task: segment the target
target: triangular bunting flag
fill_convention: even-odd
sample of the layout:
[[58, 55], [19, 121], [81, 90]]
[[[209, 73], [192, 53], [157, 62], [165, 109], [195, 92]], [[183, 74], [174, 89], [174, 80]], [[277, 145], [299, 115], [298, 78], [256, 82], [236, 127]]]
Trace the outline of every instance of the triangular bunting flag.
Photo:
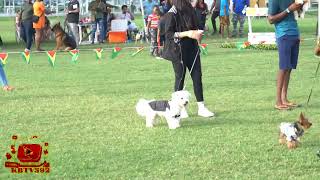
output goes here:
[[207, 45], [208, 44], [201, 44], [200, 47], [201, 52], [203, 55], [207, 55], [208, 54]]
[[96, 53], [96, 60], [101, 60], [102, 56], [103, 49], [102, 48], [98, 48], [94, 50]]
[[56, 53], [53, 49], [52, 51], [47, 51], [48, 60], [51, 66], [54, 67], [55, 65]]
[[[252, 45], [251, 44], [249, 41], [245, 41], [247, 42], [244, 42], [243, 46], [245, 47], [243, 48], [247, 48]], [[263, 42], [262, 40], [261, 44], [264, 44], [265, 42], [266, 41]]]
[[111, 59], [112, 59], [116, 58], [119, 54], [121, 50], [121, 48], [120, 47], [116, 47], [112, 50]]
[[75, 49], [74, 50], [70, 50], [69, 53], [72, 57], [72, 62], [76, 63], [78, 59], [79, 55], [79, 50]]
[[1, 66], [5, 66], [6, 65], [6, 61], [8, 57], [8, 54], [6, 53], [0, 53], [0, 64]]
[[29, 51], [25, 51], [21, 53], [23, 60], [28, 64], [30, 64], [30, 52]]
[[145, 47], [141, 47], [136, 49], [138, 50], [131, 55], [133, 57], [140, 53], [141, 53], [144, 48]]
[[237, 49], [241, 50], [244, 49], [244, 43], [242, 42], [237, 42], [236, 45]]

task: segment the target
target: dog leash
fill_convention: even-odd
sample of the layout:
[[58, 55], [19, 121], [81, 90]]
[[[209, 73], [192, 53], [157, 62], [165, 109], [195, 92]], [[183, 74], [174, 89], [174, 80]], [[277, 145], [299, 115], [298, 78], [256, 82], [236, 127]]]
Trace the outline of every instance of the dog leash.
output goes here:
[[[310, 92], [308, 96], [307, 103], [307, 109], [309, 107], [309, 103], [311, 99], [312, 95], [315, 82], [317, 78], [318, 73], [320, 66], [320, 60], [319, 60], [316, 71], [315, 72], [314, 78], [312, 86], [310, 90]], [[316, 56], [314, 56], [317, 58], [320, 58]]]
[[[199, 56], [200, 49], [199, 48], [199, 47], [197, 49], [197, 53], [196, 54], [192, 65], [190, 70], [189, 71], [189, 75], [192, 76], [192, 72], [196, 61], [198, 56]], [[184, 91], [185, 89], [189, 78], [187, 77], [189, 77], [188, 75], [185, 79], [185, 83], [183, 89]], [[199, 46], [199, 43], [197, 42], [198, 45]], [[183, 62], [182, 63], [183, 65]]]

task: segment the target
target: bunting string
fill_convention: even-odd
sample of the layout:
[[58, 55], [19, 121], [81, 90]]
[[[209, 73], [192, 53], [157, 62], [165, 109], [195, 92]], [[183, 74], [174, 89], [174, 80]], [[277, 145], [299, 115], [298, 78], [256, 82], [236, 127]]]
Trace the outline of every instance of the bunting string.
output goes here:
[[[225, 42], [213, 42], [205, 43], [209, 46], [216, 45], [220, 45], [226, 43], [243, 43], [247, 41], [248, 40], [240, 41], [230, 41], [226, 40]], [[122, 50], [129, 49], [137, 49], [142, 47], [140, 46], [127, 46], [125, 47], [121, 47]], [[314, 42], [318, 39], [314, 38], [304, 38], [306, 39], [301, 39], [301, 42], [308, 41], [314, 41]], [[95, 49], [85, 48], [80, 48], [76, 50], [83, 51], [94, 51], [96, 48]], [[113, 51], [115, 47], [106, 47], [104, 48], [100, 48], [107, 51]], [[21, 51], [9, 51], [5, 53], [12, 54], [21, 54]], [[45, 53], [48, 51], [33, 51], [30, 53]], [[157, 47], [159, 46], [142, 46], [145, 48]], [[60, 51], [55, 51], [58, 52], [70, 52], [66, 50], [58, 50]]]

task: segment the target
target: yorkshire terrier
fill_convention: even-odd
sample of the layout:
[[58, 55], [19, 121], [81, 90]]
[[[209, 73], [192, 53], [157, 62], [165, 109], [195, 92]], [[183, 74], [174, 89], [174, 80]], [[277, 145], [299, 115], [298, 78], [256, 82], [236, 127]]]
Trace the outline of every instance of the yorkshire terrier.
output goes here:
[[279, 143], [282, 144], [287, 144], [287, 146], [290, 150], [291, 149], [297, 148], [300, 141], [300, 136], [301, 138], [304, 133], [304, 130], [309, 129], [312, 125], [312, 123], [301, 113], [298, 121], [291, 123], [284, 122], [280, 124]]

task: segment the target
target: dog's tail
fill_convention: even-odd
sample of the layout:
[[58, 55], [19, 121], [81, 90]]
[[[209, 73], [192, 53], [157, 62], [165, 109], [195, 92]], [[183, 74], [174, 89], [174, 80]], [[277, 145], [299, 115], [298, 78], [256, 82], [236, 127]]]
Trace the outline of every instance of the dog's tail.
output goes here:
[[150, 102], [144, 99], [140, 99], [137, 104], [136, 106], [136, 110], [138, 114], [138, 115], [142, 116], [146, 116], [147, 114], [149, 104], [148, 103]]

